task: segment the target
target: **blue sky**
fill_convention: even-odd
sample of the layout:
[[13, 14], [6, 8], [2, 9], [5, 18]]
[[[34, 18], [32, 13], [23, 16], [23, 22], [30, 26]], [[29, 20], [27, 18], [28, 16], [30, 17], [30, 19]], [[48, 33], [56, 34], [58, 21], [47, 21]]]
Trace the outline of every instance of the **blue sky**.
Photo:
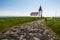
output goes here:
[[55, 16], [55, 14], [56, 12], [56, 16], [60, 16], [60, 0], [0, 0], [0, 16], [29, 16], [31, 12], [35, 12], [38, 11], [38, 10], [41, 4], [43, 11], [43, 16], [51, 16], [49, 17]]

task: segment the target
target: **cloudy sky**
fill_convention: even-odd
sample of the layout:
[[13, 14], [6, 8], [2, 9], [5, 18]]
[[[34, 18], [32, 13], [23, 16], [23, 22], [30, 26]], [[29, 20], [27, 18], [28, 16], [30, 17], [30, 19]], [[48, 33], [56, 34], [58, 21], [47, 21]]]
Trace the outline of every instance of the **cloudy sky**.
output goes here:
[[34, 12], [38, 11], [38, 10], [41, 4], [43, 11], [43, 16], [51, 16], [49, 17], [55, 16], [56, 13], [56, 16], [60, 16], [60, 0], [0, 0], [0, 16], [30, 16], [31, 11], [32, 12]]

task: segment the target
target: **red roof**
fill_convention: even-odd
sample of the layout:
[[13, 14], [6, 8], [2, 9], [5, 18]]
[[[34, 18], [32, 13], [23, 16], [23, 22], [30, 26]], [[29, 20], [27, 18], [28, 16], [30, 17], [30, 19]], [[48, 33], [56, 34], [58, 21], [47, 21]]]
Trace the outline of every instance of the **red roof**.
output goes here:
[[34, 15], [39, 13], [37, 12], [31, 12], [31, 16], [33, 14]]

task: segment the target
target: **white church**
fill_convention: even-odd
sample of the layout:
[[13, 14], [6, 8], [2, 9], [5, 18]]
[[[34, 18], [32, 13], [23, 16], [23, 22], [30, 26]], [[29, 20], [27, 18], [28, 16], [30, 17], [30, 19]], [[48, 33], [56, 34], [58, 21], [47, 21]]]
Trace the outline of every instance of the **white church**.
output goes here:
[[41, 5], [38, 11], [39, 12], [30, 12], [32, 13], [29, 15], [33, 16], [37, 17], [35, 16], [42, 17], [42, 10]]

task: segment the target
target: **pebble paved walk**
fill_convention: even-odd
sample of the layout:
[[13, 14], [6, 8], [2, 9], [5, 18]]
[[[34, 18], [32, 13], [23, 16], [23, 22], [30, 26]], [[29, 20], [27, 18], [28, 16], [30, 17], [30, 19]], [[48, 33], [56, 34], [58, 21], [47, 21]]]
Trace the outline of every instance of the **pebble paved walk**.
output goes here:
[[1, 36], [0, 40], [60, 40], [56, 35], [52, 34], [50, 30], [46, 29], [44, 25], [44, 21], [42, 20], [38, 21], [36, 21], [24, 24], [14, 27], [7, 31], [3, 33], [2, 38]]

